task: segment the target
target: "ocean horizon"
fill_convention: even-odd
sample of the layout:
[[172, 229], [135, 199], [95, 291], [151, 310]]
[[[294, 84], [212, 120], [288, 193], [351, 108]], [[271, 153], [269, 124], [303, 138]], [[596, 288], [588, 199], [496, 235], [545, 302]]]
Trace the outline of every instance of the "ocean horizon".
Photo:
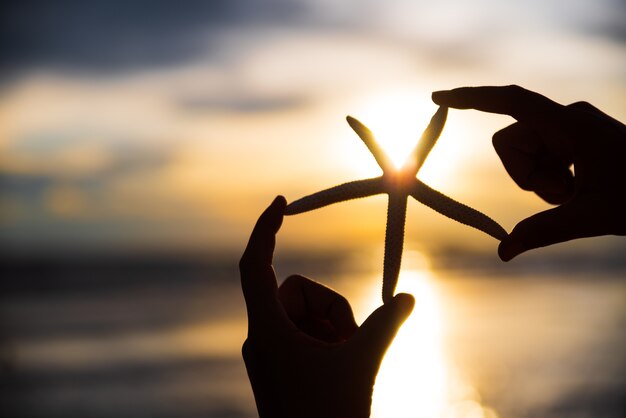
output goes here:
[[[245, 310], [236, 265], [237, 255], [209, 257], [170, 255], [63, 257], [4, 257], [0, 315], [3, 409], [12, 417], [256, 417], [254, 401], [239, 351], [246, 332]], [[430, 257], [409, 250], [405, 256], [398, 289], [415, 295], [417, 307], [391, 346], [377, 379], [372, 417], [621, 417], [625, 412], [626, 372], [624, 324], [626, 320], [626, 271], [617, 259], [612, 262], [574, 259], [570, 266], [562, 259], [532, 263], [505, 264], [488, 257]], [[278, 255], [274, 264], [281, 279], [292, 273], [304, 274], [336, 289], [351, 301], [359, 324], [380, 302], [380, 273], [374, 258], [364, 253], [345, 253], [322, 256]]]

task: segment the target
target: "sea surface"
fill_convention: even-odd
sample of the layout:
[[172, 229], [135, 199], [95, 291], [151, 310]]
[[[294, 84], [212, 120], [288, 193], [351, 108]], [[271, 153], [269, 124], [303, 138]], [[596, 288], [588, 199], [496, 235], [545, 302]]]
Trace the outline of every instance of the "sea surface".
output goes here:
[[[0, 416], [7, 417], [181, 417], [245, 418], [257, 416], [240, 351], [246, 332], [245, 307], [240, 291], [235, 257], [169, 256], [27, 257], [3, 258], [0, 307]], [[413, 293], [417, 306], [389, 350], [377, 380], [373, 405], [373, 417], [489, 418], [500, 417], [625, 417], [626, 411], [626, 269], [597, 262], [576, 264], [575, 260], [530, 265], [520, 262], [509, 264], [432, 260], [416, 252], [406, 253], [398, 290]], [[380, 303], [379, 255], [357, 253], [329, 256], [283, 256], [276, 259], [276, 269], [281, 279], [292, 273], [306, 274], [348, 296], [359, 323]]]

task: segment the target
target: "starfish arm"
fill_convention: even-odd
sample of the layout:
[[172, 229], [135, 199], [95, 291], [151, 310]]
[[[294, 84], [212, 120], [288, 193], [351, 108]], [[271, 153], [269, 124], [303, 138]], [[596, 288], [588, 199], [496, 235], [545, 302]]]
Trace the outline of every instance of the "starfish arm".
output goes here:
[[347, 116], [346, 120], [351, 127], [361, 139], [374, 157], [378, 164], [384, 172], [392, 172], [396, 170], [391, 160], [379, 145], [370, 129], [368, 128], [355, 118]]
[[286, 215], [293, 215], [317, 209], [338, 202], [365, 197], [382, 193], [384, 192], [384, 185], [381, 177], [371, 179], [361, 180], [345, 183], [301, 198], [287, 205], [285, 212]]
[[407, 164], [415, 164], [413, 170], [416, 174], [422, 166], [441, 134], [447, 118], [448, 108], [446, 107], [440, 107], [433, 116], [429, 124], [422, 135], [411, 155], [412, 157], [407, 162]]
[[443, 194], [431, 188], [416, 178], [415, 184], [411, 188], [410, 193], [415, 199], [436, 211], [454, 220], [477, 229], [495, 238], [500, 241], [507, 236], [507, 232], [495, 221], [486, 215]]
[[389, 302], [393, 297], [400, 271], [403, 248], [405, 221], [406, 217], [407, 195], [400, 193], [390, 193], [389, 197], [387, 218], [383, 272], [383, 281], [382, 296], [384, 304]]

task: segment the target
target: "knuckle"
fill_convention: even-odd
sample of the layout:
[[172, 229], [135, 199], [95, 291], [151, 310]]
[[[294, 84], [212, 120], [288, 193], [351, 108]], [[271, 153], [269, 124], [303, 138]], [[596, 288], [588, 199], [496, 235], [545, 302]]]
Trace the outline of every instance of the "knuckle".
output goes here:
[[524, 88], [516, 84], [506, 85], [505, 90], [510, 100], [520, 100], [528, 96], [530, 92]]
[[508, 127], [494, 133], [491, 140], [494, 149], [499, 157], [507, 167], [510, 162], [511, 157], [511, 153], [514, 149], [515, 136], [510, 134], [512, 133], [510, 127]]
[[252, 262], [249, 255], [248, 255], [244, 253], [240, 259], [238, 264], [239, 270], [241, 273], [248, 272], [250, 271], [252, 266]]
[[246, 254], [244, 253], [239, 260], [239, 261], [238, 265], [240, 269], [241, 269], [247, 265], [247, 263], [248, 263]]
[[519, 93], [523, 91], [525, 91], [525, 89], [520, 86], [516, 84], [511, 84], [504, 87], [508, 90], [513, 93]]
[[335, 297], [335, 304], [339, 305], [340, 306], [349, 306], [349, 302], [347, 298], [346, 297], [342, 295], [337, 293]]
[[304, 283], [309, 280], [303, 276], [294, 274], [287, 277], [284, 281], [281, 287], [299, 287]]
[[531, 176], [525, 176], [515, 179], [517, 184], [522, 190], [527, 191], [535, 191], [533, 186], [533, 182], [531, 178]]
[[250, 344], [249, 339], [246, 339], [242, 345], [241, 352], [243, 359], [246, 360], [250, 357]]
[[568, 108], [582, 110], [586, 111], [590, 111], [595, 110], [595, 107], [588, 102], [586, 101], [577, 101], [567, 106]]
[[502, 147], [504, 140], [505, 137], [502, 131], [497, 131], [499, 132], [494, 133], [492, 137], [492, 144], [493, 146], [496, 150]]

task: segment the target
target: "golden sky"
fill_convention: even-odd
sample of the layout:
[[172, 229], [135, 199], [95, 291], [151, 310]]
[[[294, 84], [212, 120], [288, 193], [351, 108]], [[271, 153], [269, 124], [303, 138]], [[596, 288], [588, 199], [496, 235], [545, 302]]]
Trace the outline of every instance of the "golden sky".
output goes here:
[[[626, 43], [619, 17], [624, 6], [610, 0], [561, 2], [443, 1], [293, 2], [269, 1], [256, 4], [241, 0], [168, 15], [165, 11], [133, 10], [120, 17], [117, 34], [106, 32], [110, 22], [96, 15], [38, 16], [11, 29], [18, 40], [27, 33], [37, 42], [14, 44], [14, 65], [7, 69], [0, 92], [0, 230], [3, 245], [12, 249], [116, 247], [240, 250], [258, 214], [279, 193], [291, 200], [344, 181], [378, 175], [377, 164], [344, 120], [348, 113], [364, 121], [392, 154], [413, 146], [436, 108], [429, 99], [431, 91], [466, 85], [520, 84], [565, 104], [585, 99], [620, 120], [626, 120]], [[444, 132], [419, 175], [427, 184], [490, 215], [509, 230], [523, 217], [547, 207], [537, 198], [514, 187], [491, 148], [491, 134], [511, 122], [509, 117], [451, 110]], [[287, 219], [280, 237], [282, 247], [326, 249], [382, 245], [385, 219], [385, 196], [341, 204]], [[495, 241], [410, 201], [407, 222], [407, 242], [418, 248], [454, 247], [496, 250]]]

